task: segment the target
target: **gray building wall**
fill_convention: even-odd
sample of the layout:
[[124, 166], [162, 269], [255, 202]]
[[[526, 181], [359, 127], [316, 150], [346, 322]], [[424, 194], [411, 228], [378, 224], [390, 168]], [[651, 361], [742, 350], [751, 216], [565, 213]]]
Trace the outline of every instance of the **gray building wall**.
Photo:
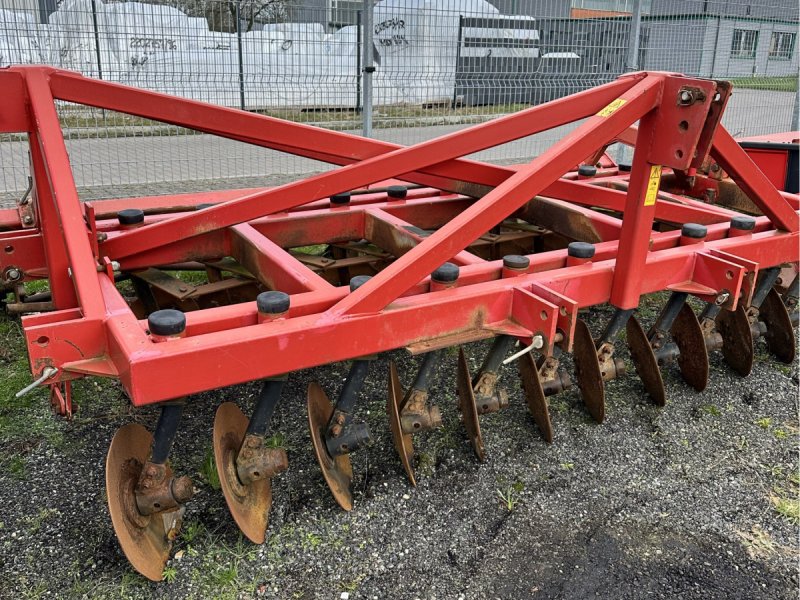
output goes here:
[[654, 16], [677, 15], [722, 15], [736, 17], [745, 17], [771, 19], [796, 20], [800, 11], [796, 0], [728, 0], [652, 0], [650, 14]]
[[543, 17], [557, 17], [568, 18], [570, 15], [570, 4], [569, 0], [487, 0], [493, 5], [504, 15], [518, 15], [531, 16], [536, 18]]
[[[649, 17], [644, 21], [642, 44], [643, 53], [642, 68], [654, 70], [670, 70], [703, 77], [715, 76], [721, 77], [780, 76], [798, 75], [798, 28], [797, 23], [746, 18], [709, 17], [690, 19]], [[742, 58], [730, 56], [735, 29], [759, 31], [755, 56], [751, 58]], [[796, 36], [791, 58], [785, 59], [769, 56], [770, 39], [774, 31], [792, 33]]]

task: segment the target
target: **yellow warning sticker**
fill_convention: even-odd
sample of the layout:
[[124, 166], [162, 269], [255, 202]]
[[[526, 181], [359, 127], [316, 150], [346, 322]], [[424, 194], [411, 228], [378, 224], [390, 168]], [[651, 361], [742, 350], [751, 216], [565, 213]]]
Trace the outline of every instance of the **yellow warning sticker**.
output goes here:
[[611, 115], [615, 112], [626, 103], [626, 99], [618, 98], [611, 102], [597, 113], [596, 112], [596, 116], [607, 117]]
[[650, 171], [645, 199], [644, 206], [651, 206], [655, 204], [657, 199], [662, 171], [662, 165], [652, 165]]

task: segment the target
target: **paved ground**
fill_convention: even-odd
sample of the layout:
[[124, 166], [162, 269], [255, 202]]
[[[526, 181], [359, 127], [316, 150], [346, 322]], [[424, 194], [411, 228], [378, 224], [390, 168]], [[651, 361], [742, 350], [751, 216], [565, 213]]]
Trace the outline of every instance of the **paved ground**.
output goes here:
[[[328, 168], [325, 164], [205, 135], [174, 135], [75, 139], [68, 139], [68, 146], [78, 187], [86, 187], [137, 184], [155, 182], [187, 182], [199, 180], [307, 173]], [[724, 122], [735, 136], [752, 135], [786, 130], [790, 127], [794, 93], [743, 89], [736, 91], [729, 104]], [[494, 162], [514, 162], [539, 154], [572, 127], [563, 127], [556, 130], [511, 143], [476, 154], [479, 159]], [[27, 175], [27, 148], [23, 142], [2, 142], [0, 146], [0, 192], [24, 189]], [[375, 130], [377, 138], [405, 145], [412, 144], [458, 130], [466, 126], [453, 124]]]

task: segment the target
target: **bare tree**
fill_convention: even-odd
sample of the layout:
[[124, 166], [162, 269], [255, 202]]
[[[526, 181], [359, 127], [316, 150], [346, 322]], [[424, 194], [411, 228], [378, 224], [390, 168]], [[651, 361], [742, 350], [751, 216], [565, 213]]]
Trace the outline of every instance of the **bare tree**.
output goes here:
[[284, 21], [287, 15], [287, 0], [150, 0], [150, 3], [168, 5], [177, 8], [189, 16], [206, 18], [210, 31], [231, 33], [236, 31], [236, 25], [237, 7], [243, 31], [251, 31], [257, 23], [274, 23]]

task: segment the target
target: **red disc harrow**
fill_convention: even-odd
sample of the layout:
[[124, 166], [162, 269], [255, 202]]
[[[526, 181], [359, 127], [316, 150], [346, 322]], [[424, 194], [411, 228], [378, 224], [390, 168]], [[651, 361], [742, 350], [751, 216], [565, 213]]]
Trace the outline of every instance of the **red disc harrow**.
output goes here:
[[[163, 408], [154, 434], [130, 424], [115, 435], [107, 459], [107, 494], [114, 527], [132, 566], [151, 579], [159, 579], [193, 487], [187, 477], [173, 476], [167, 460], [187, 396], [256, 379], [264, 383], [252, 415], [226, 402], [214, 421], [214, 451], [223, 491], [238, 526], [256, 544], [265, 541], [273, 477], [288, 467], [286, 453], [264, 441], [273, 412], [293, 371], [340, 361], [353, 361], [340, 397], [331, 399], [317, 383], [308, 388], [308, 420], [315, 453], [334, 498], [347, 511], [353, 507], [351, 454], [370, 439], [369, 427], [356, 416], [360, 389], [381, 353], [403, 348], [421, 357], [413, 385], [404, 391], [393, 362], [386, 377], [388, 420], [401, 465], [414, 485], [414, 434], [440, 426], [441, 414], [429, 397], [429, 383], [446, 347], [460, 347], [456, 387], [464, 428], [478, 459], [485, 457], [479, 417], [505, 408], [510, 399], [501, 385], [502, 365], [516, 362], [530, 414], [547, 442], [553, 437], [547, 397], [576, 385], [590, 414], [600, 423], [605, 417], [604, 382], [624, 374], [626, 366], [614, 350], [624, 328], [633, 366], [654, 404], [667, 402], [660, 369], [677, 367], [689, 385], [700, 391], [708, 385], [708, 353], [720, 350], [735, 372], [746, 376], [753, 366], [754, 340], [762, 338], [779, 361], [795, 359], [799, 196], [785, 185], [797, 153], [797, 133], [740, 146], [719, 123], [732, 89], [729, 83], [655, 72], [632, 73], [602, 86], [409, 147], [400, 146], [86, 78], [50, 68], [24, 67], [0, 70], [0, 132], [28, 134], [33, 189], [12, 209], [0, 211], [0, 278], [9, 312], [21, 314], [34, 378], [50, 388], [53, 407], [64, 416], [72, 413], [71, 380], [88, 375], [118, 378], [135, 406], [159, 403]], [[117, 111], [338, 165], [336, 170], [278, 187], [85, 202], [79, 200], [56, 108], [57, 101]], [[533, 161], [510, 168], [461, 157], [572, 122], [579, 125]], [[641, 296], [669, 292], [663, 311], [647, 330], [635, 318]], [[607, 302], [614, 312], [595, 337], [580, 317], [582, 309]], [[479, 371], [471, 374], [463, 345], [494, 339]], [[616, 165], [604, 152], [615, 141], [634, 146], [632, 165]], [[27, 296], [24, 282], [47, 278], [50, 291]], [[575, 369], [570, 376], [559, 364], [563, 353], [571, 353]], [[699, 317], [686, 300], [704, 303]]]

